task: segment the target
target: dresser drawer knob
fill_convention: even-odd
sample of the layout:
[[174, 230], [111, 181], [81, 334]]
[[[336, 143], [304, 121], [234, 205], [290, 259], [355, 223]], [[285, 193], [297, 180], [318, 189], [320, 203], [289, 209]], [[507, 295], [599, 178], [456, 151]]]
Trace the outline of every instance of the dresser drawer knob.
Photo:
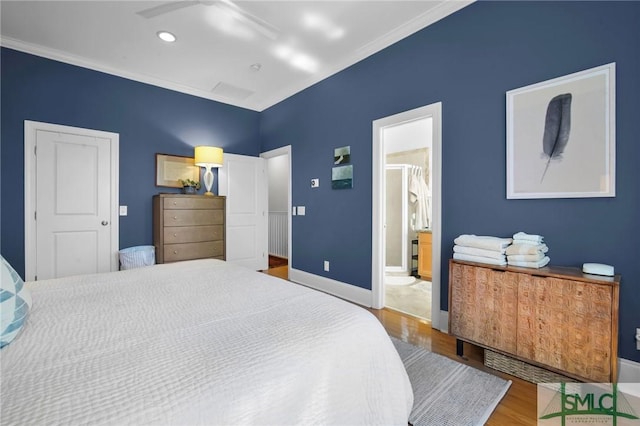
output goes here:
[[174, 233], [173, 236], [176, 237], [177, 237], [177, 233]]
[[176, 220], [177, 220], [177, 216], [174, 216], [173, 219]]
[[178, 251], [176, 250], [173, 251], [174, 254], [178, 254]]
[[173, 203], [174, 206], [178, 204], [177, 203], [175, 200]]

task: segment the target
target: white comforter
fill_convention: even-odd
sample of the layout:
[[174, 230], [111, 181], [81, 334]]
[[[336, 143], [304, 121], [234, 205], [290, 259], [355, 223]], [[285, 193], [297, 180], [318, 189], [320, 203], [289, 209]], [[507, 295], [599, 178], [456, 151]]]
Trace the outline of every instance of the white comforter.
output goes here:
[[1, 425], [70, 424], [163, 424], [167, 425], [216, 424], [345, 424], [406, 424], [413, 402], [412, 388], [398, 354], [379, 322], [368, 311], [328, 295], [288, 282], [216, 260], [199, 260], [103, 274], [27, 283], [34, 301], [26, 325], [16, 340], [0, 352], [1, 372]]

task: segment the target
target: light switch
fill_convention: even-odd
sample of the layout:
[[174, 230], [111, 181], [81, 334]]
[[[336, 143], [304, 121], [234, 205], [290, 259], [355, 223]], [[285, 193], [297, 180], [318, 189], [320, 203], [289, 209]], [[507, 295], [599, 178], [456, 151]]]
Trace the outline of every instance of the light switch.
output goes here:
[[306, 210], [305, 206], [298, 206], [297, 211], [298, 215], [300, 216], [304, 216], [306, 212]]
[[120, 206], [119, 207], [119, 215], [122, 216], [127, 216], [128, 209], [126, 205], [122, 205]]

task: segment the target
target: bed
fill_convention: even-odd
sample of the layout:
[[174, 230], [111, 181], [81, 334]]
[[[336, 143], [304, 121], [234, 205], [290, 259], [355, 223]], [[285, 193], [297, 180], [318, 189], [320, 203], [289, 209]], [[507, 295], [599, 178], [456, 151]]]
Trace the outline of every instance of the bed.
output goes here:
[[170, 425], [303, 424], [406, 424], [414, 401], [411, 386], [399, 355], [378, 320], [366, 310], [339, 299], [305, 287], [218, 260], [196, 260], [96, 275], [88, 275], [25, 283], [33, 301], [26, 322], [17, 337], [0, 351], [1, 375], [1, 424], [160, 424]]

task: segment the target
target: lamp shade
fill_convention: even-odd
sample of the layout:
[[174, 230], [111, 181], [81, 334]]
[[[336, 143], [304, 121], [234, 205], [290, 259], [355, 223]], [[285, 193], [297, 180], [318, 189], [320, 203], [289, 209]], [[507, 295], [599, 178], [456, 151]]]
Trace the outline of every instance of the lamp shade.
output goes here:
[[222, 167], [223, 163], [223, 149], [221, 148], [209, 146], [196, 146], [194, 156], [194, 164], [197, 166], [204, 167], [208, 166], [215, 167]]

